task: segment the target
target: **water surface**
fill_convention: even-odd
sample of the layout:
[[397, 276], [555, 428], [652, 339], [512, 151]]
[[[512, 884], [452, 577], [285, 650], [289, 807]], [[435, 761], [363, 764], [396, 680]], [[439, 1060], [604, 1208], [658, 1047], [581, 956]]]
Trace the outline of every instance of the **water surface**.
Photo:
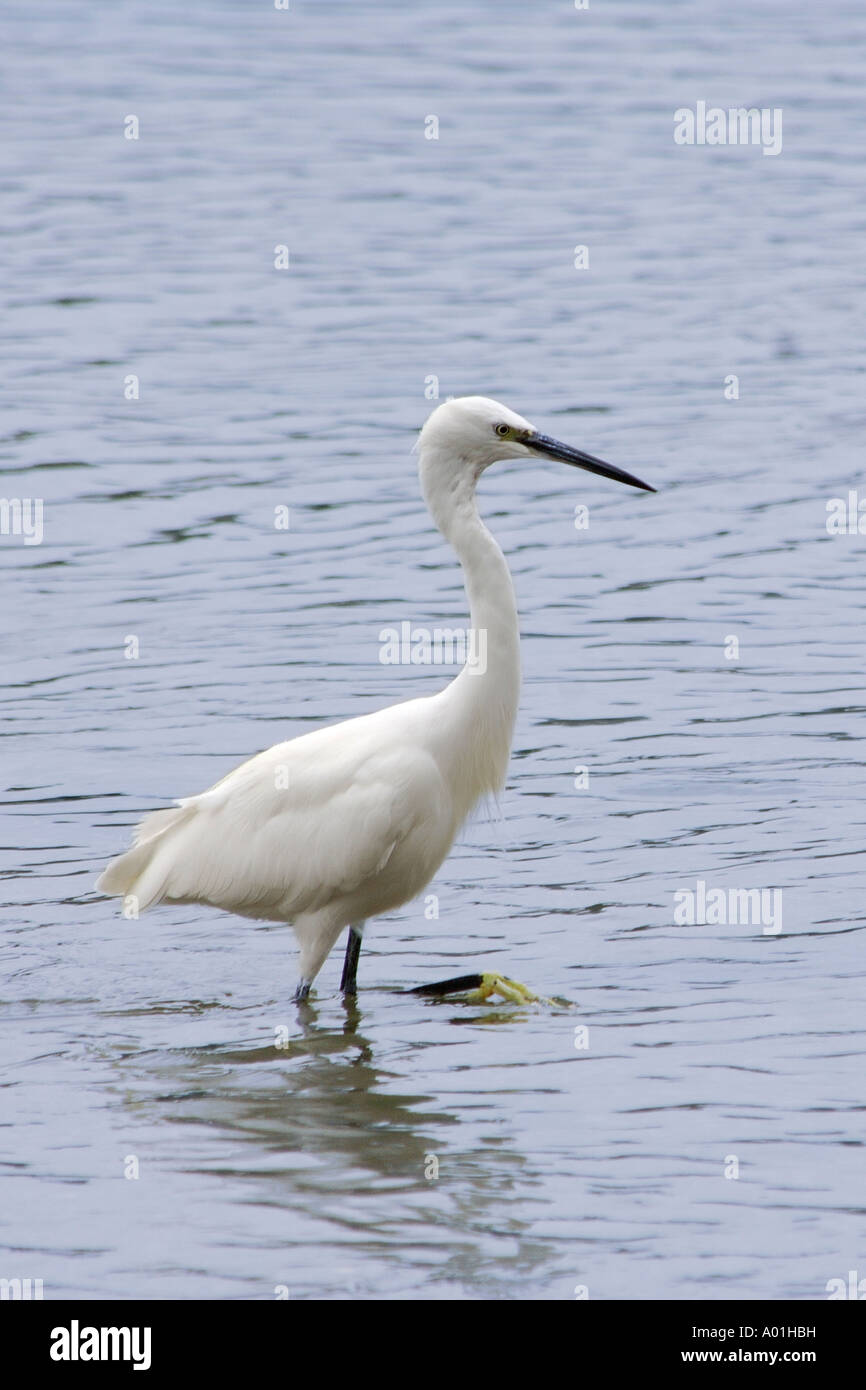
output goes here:
[[[862, 485], [864, 20], [858, 6], [686, 5], [350, 4], [78, 3], [7, 6], [1, 23], [8, 85], [2, 220], [3, 496], [45, 499], [43, 543], [0, 535], [3, 602], [3, 1181], [0, 1276], [43, 1278], [46, 1297], [123, 1298], [406, 1298], [632, 1299], [823, 1298], [828, 1279], [864, 1272], [864, 537], [828, 535], [826, 502]], [[410, 451], [435, 376], [441, 393], [500, 397], [545, 429], [649, 479], [657, 498], [544, 464], [503, 464], [482, 481], [482, 509], [511, 559], [522, 617], [525, 686], [502, 814], [473, 821], [433, 883], [439, 916], [422, 899], [368, 929], [356, 1006], [340, 1001], [338, 948], [306, 1012], [292, 1007], [296, 955], [290, 931], [185, 906], [126, 923], [92, 883], [142, 813], [209, 785], [244, 757], [280, 739], [438, 687], [452, 671], [380, 663], [379, 631], [403, 623], [456, 626], [466, 619], [459, 573], [423, 510]], [[784, 152], [674, 145], [673, 110], [697, 102], [783, 108]], [[474, 1006], [401, 997], [400, 988], [486, 966], [506, 971], [571, 1007]], [[675, 893], [696, 885], [783, 890], [784, 926], [675, 924]], [[589, 270], [574, 269], [574, 246], [589, 246]], [[274, 246], [289, 247], [289, 270], [274, 269]]]

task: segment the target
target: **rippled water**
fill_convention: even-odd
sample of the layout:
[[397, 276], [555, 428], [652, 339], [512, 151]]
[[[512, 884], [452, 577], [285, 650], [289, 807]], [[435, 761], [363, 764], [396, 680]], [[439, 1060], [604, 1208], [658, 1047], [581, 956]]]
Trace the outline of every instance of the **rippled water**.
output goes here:
[[[46, 1297], [291, 1298], [572, 1298], [579, 1284], [594, 1298], [825, 1298], [826, 1281], [866, 1267], [864, 1244], [863, 535], [828, 535], [826, 502], [863, 485], [864, 14], [854, 5], [519, 5], [293, 4], [289, 13], [231, 3], [19, 4], [1, 20], [8, 70], [2, 224], [3, 496], [45, 499], [42, 544], [0, 534], [3, 602], [4, 965], [0, 1276], [43, 1278]], [[340, 1001], [338, 948], [306, 1014], [291, 1006], [296, 954], [290, 931], [193, 908], [166, 908], [126, 923], [92, 883], [142, 813], [207, 785], [255, 750], [316, 725], [436, 688], [452, 672], [380, 663], [379, 631], [402, 623], [459, 625], [466, 615], [458, 570], [423, 512], [410, 450], [433, 375], [441, 393], [499, 396], [546, 430], [641, 474], [661, 489], [653, 498], [554, 466], [505, 464], [484, 478], [481, 507], [512, 561], [522, 616], [525, 687], [501, 820], [476, 820], [435, 879], [438, 922], [417, 901], [367, 931], [357, 1007]], [[673, 110], [697, 102], [783, 108], [784, 152], [674, 145]], [[428, 1003], [395, 990], [489, 964], [571, 1002], [570, 1008]], [[783, 926], [675, 924], [675, 894], [697, 885], [782, 890]], [[589, 270], [574, 269], [574, 246], [589, 246]]]

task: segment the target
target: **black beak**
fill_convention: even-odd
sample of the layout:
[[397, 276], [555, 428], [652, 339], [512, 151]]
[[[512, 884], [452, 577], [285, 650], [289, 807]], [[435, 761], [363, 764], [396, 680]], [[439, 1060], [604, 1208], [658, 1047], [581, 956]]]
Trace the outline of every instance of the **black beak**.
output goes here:
[[656, 492], [654, 488], [632, 475], [593, 456], [571, 447], [543, 434], [536, 433], [524, 439], [527, 447], [543, 455], [649, 492]]

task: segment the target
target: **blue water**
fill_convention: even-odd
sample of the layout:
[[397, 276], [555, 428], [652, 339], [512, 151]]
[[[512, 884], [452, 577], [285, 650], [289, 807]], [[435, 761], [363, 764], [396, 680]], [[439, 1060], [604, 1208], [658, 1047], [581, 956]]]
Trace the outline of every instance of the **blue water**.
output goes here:
[[[0, 22], [7, 61], [2, 216], [3, 497], [44, 500], [42, 544], [0, 534], [3, 604], [3, 917], [0, 1276], [43, 1278], [46, 1298], [523, 1298], [824, 1299], [828, 1280], [866, 1269], [864, 1233], [864, 535], [829, 535], [826, 503], [865, 486], [862, 345], [866, 19], [858, 5], [640, 4], [369, 4], [83, 3], [36, 7], [12, 0]], [[439, 687], [453, 670], [381, 664], [383, 627], [464, 623], [461, 576], [422, 508], [410, 447], [430, 407], [438, 395], [482, 393], [504, 400], [543, 429], [647, 478], [655, 497], [545, 463], [503, 463], [482, 480], [481, 508], [511, 560], [521, 610], [525, 685], [501, 818], [475, 820], [437, 876], [438, 920], [420, 899], [367, 929], [356, 1007], [340, 1001], [340, 947], [323, 970], [308, 1015], [292, 1007], [296, 954], [291, 931], [184, 906], [125, 921], [92, 883], [142, 813], [205, 787], [248, 755], [282, 738]], [[781, 108], [784, 149], [675, 145], [673, 111], [696, 104]], [[781, 890], [781, 931], [754, 923], [677, 925], [674, 904], [700, 880], [710, 888]], [[428, 1003], [395, 990], [489, 966], [570, 1006]]]

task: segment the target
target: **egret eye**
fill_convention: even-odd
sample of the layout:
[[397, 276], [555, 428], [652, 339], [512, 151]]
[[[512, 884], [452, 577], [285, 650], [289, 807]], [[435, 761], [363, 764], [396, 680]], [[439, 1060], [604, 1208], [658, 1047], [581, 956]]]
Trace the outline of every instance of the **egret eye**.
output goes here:
[[495, 426], [495, 433], [502, 438], [508, 437], [510, 433], [510, 427], [506, 424], [502, 423]]

